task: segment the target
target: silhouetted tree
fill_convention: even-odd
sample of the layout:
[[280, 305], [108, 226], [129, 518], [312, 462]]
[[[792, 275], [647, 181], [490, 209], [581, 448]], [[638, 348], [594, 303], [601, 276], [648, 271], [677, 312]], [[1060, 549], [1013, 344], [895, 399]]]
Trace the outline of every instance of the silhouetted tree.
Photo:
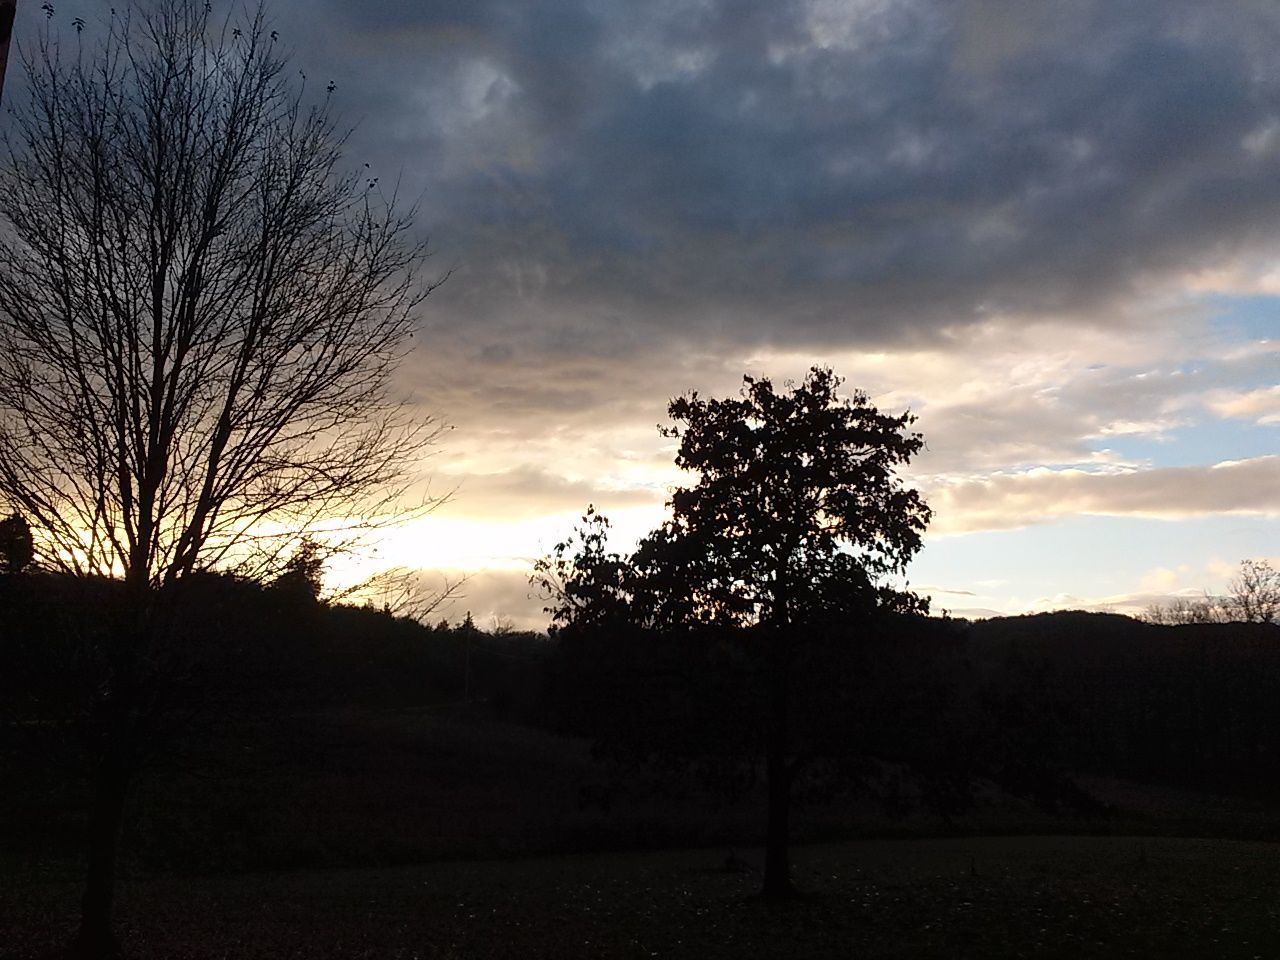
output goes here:
[[0, 0], [0, 96], [3, 91], [12, 32], [16, 11], [16, 0]]
[[1241, 562], [1238, 574], [1228, 585], [1229, 605], [1233, 619], [1242, 622], [1280, 624], [1280, 570], [1275, 569], [1267, 560], [1246, 560]]
[[324, 560], [320, 545], [312, 538], [304, 538], [286, 563], [283, 572], [271, 583], [274, 589], [286, 595], [306, 602], [313, 603], [319, 600], [323, 587]]
[[767, 668], [766, 770], [769, 805], [764, 894], [785, 895], [791, 887], [788, 848], [792, 770], [790, 730], [794, 653], [808, 631], [833, 618], [862, 614], [871, 606], [910, 611], [925, 609], [925, 601], [882, 583], [884, 575], [901, 572], [918, 549], [930, 512], [916, 491], [905, 487], [894, 471], [922, 449], [923, 437], [908, 430], [915, 417], [882, 415], [860, 391], [842, 399], [837, 392], [842, 381], [831, 370], [815, 367], [793, 388], [779, 394], [769, 379], [746, 377], [738, 398], [704, 399], [694, 393], [671, 402], [668, 413], [677, 424], [662, 433], [679, 441], [675, 463], [699, 476], [696, 485], [672, 492], [672, 518], [640, 544], [634, 559], [640, 572], [639, 605], [658, 623], [721, 623], [751, 630]]
[[1228, 622], [1232, 619], [1229, 610], [1221, 599], [1207, 594], [1198, 598], [1177, 597], [1165, 604], [1150, 604], [1140, 617], [1143, 621], [1156, 625], [1172, 626], [1177, 625], [1220, 623]]
[[94, 957], [114, 951], [110, 925], [116, 855], [124, 802], [157, 681], [155, 597], [168, 586], [204, 569], [229, 569], [256, 578], [271, 575], [280, 551], [320, 518], [389, 516], [437, 428], [407, 412], [388, 385], [411, 341], [416, 307], [432, 288], [416, 279], [425, 249], [410, 237], [411, 221], [366, 175], [344, 172], [329, 96], [309, 106], [303, 88], [288, 81], [285, 58], [261, 6], [239, 25], [217, 22], [204, 0], [165, 0], [130, 17], [112, 16], [103, 42], [63, 45], [46, 33], [28, 60], [29, 100], [13, 105], [7, 159], [0, 169], [0, 498], [16, 506], [37, 529], [36, 556], [49, 569], [124, 580], [124, 599], [96, 712], [102, 733], [79, 950]]
[[668, 411], [676, 424], [662, 433], [679, 441], [676, 463], [699, 476], [695, 485], [672, 492], [671, 517], [626, 559], [606, 549], [607, 521], [589, 511], [582, 527], [535, 570], [535, 580], [551, 594], [553, 618], [562, 629], [622, 622], [669, 631], [721, 632], [739, 636], [743, 654], [757, 666], [752, 675], [762, 679], [768, 810], [765, 895], [785, 895], [791, 888], [788, 854], [791, 789], [796, 769], [791, 728], [795, 677], [802, 649], [834, 623], [859, 619], [874, 611], [923, 612], [926, 601], [884, 583], [885, 576], [901, 572], [919, 547], [930, 512], [915, 490], [905, 488], [895, 471], [922, 448], [922, 437], [909, 429], [914, 417], [881, 414], [861, 391], [843, 399], [837, 392], [842, 381], [829, 369], [813, 368], [802, 382], [778, 393], [770, 380], [747, 377], [739, 397], [706, 400], [695, 393], [673, 400]]
[[0, 521], [0, 573], [13, 575], [20, 573], [29, 566], [34, 557], [34, 543], [30, 526], [20, 514], [14, 514]]
[[1177, 598], [1165, 604], [1152, 604], [1141, 614], [1141, 619], [1149, 623], [1167, 626], [1235, 622], [1280, 624], [1280, 570], [1276, 570], [1269, 561], [1247, 559], [1241, 562], [1237, 575], [1228, 583], [1226, 596], [1213, 596], [1206, 593], [1200, 599]]
[[553, 630], [572, 626], [582, 629], [630, 622], [635, 612], [631, 603], [635, 574], [631, 559], [607, 550], [610, 520], [596, 511], [592, 504], [569, 537], [554, 546], [550, 555], [536, 560], [530, 582], [541, 589], [543, 598], [550, 603], [543, 610], [551, 616]]

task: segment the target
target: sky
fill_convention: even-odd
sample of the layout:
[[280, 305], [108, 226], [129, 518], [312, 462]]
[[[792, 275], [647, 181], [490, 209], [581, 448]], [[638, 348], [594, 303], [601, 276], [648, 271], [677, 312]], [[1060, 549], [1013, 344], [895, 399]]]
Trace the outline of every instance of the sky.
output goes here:
[[[543, 603], [526, 583], [532, 562], [565, 536], [590, 503], [613, 519], [619, 550], [659, 523], [679, 473], [657, 428], [677, 394], [730, 395], [748, 372], [782, 381], [827, 364], [884, 410], [914, 412], [928, 444], [908, 475], [934, 509], [934, 518], [909, 583], [957, 616], [1078, 608], [1134, 612], [1173, 596], [1222, 591], [1241, 558], [1280, 558], [1280, 6], [1268, 0], [1076, 0], [364, 0], [276, 0], [268, 7], [300, 73], [315, 90], [333, 81], [335, 106], [353, 128], [345, 156], [419, 207], [417, 223], [448, 281], [424, 303], [416, 350], [399, 374], [405, 399], [451, 427], [422, 467], [444, 505], [331, 570], [336, 584], [392, 563], [467, 581], [452, 615], [470, 609], [478, 623], [544, 627]], [[55, 27], [83, 15], [90, 38], [107, 12], [107, 0], [54, 0]], [[24, 0], [14, 38], [29, 41], [45, 12]]]

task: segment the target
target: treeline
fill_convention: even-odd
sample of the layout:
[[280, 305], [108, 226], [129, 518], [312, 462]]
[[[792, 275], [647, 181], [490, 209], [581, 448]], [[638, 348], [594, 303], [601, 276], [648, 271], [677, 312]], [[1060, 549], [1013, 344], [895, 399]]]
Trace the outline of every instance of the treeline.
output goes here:
[[[1280, 773], [1280, 626], [1237, 623], [1166, 627], [1109, 614], [1057, 613], [969, 622], [912, 617], [885, 618], [873, 629], [851, 625], [811, 644], [800, 668], [794, 730], [802, 756], [844, 758], [844, 766], [875, 779], [890, 770], [907, 777], [918, 799], [961, 808], [986, 781], [1052, 806], [1089, 803], [1070, 787], [1071, 777], [1092, 774], [1220, 792], [1276, 793]], [[749, 657], [736, 656], [731, 645], [712, 634], [665, 637], [615, 633], [596, 635], [564, 635], [548, 665], [556, 721], [575, 733], [603, 735], [606, 743], [640, 754], [648, 747], [690, 757], [718, 742], [721, 753], [750, 757], [763, 736], [758, 713], [764, 690]]]
[[1054, 743], [1064, 761], [1075, 771], [1224, 792], [1243, 790], [1277, 796], [1280, 782], [1280, 625], [1257, 623], [1227, 623], [1160, 626], [1112, 614], [1060, 613], [982, 621], [967, 626], [968, 644], [973, 660], [1001, 667], [1029, 697], [1041, 699], [1040, 714], [1051, 713]]
[[[896, 615], [838, 626], [798, 644], [792, 726], [800, 796], [870, 788], [888, 804], [959, 812], [991, 783], [1057, 809], [1089, 810], [1088, 799], [1071, 786], [1075, 775], [1092, 774], [1215, 791], [1273, 792], [1280, 773], [1280, 627], [1255, 624], [1157, 626], [1114, 615], [1061, 613], [970, 622]], [[659, 633], [614, 629], [562, 631], [552, 639], [530, 633], [482, 630], [471, 623], [425, 625], [372, 608], [326, 605], [303, 593], [208, 574], [158, 599], [169, 631], [155, 663], [158, 725], [180, 737], [184, 722], [217, 722], [220, 717], [333, 705], [388, 707], [475, 702], [510, 720], [594, 741], [601, 756], [690, 772], [730, 792], [753, 784], [767, 731], [760, 709], [768, 688], [764, 665], [734, 637], [713, 630]], [[0, 577], [0, 694], [9, 747], [93, 735], [92, 693], [107, 677], [119, 583], [28, 574]]]
[[[155, 595], [157, 635], [148, 667], [157, 692], [156, 715], [248, 712], [332, 704], [419, 705], [470, 699], [530, 711], [531, 677], [548, 648], [544, 638], [522, 631], [482, 631], [468, 617], [453, 625], [443, 620], [431, 626], [372, 607], [322, 603], [307, 589], [296, 589], [287, 577], [270, 586], [219, 574], [198, 574]], [[94, 703], [92, 692], [110, 676], [110, 658], [127, 608], [121, 581], [36, 573], [0, 577], [0, 697], [12, 717], [67, 719]]]

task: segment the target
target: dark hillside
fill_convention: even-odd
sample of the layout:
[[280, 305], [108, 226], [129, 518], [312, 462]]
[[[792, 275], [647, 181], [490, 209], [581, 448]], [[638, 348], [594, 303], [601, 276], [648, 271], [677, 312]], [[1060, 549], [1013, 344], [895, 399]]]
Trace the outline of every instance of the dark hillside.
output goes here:
[[1280, 626], [1255, 624], [1153, 625], [1112, 614], [1068, 612], [974, 622], [967, 627], [970, 656], [988, 677], [1040, 704], [1039, 710], [1055, 712], [1057, 746], [1076, 771], [1215, 791], [1273, 793], [1280, 783]]
[[[489, 634], [471, 627], [428, 627], [375, 610], [326, 606], [260, 586], [207, 576], [169, 600], [172, 630], [162, 658], [165, 697], [125, 833], [130, 869], [221, 870], [398, 863], [431, 859], [751, 841], [758, 833], [763, 792], [752, 759], [758, 733], [750, 709], [751, 673], [715, 638], [622, 636], [548, 639], [528, 634]], [[810, 839], [890, 832], [999, 832], [1060, 829], [1111, 831], [1135, 827], [1120, 811], [1108, 819], [1063, 788], [1072, 777], [1121, 783], [1102, 800], [1142, 805], [1160, 788], [1161, 818], [1137, 829], [1274, 836], [1274, 785], [1280, 781], [1280, 629], [1236, 626], [1155, 627], [1117, 616], [1070, 613], [966, 623], [904, 618], [832, 634], [837, 658], [816, 655], [801, 665], [805, 696], [796, 723], [815, 751], [844, 758], [839, 765], [808, 763], [796, 815], [797, 836]], [[94, 735], [93, 702], [116, 603], [113, 584], [24, 575], [0, 581], [0, 859], [8, 872], [77, 872], [87, 803], [86, 745]], [[1255, 820], [1224, 820], [1225, 800], [1205, 806], [1208, 795], [1261, 805]]]

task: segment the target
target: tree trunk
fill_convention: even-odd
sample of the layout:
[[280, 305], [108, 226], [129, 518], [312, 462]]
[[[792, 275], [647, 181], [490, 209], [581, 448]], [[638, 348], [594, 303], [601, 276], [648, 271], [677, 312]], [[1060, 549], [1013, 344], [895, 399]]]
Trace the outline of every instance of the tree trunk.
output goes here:
[[0, 95], [2, 95], [12, 32], [16, 13], [16, 0], [0, 0]]
[[789, 666], [785, 635], [776, 630], [771, 640], [773, 649], [769, 685], [769, 707], [766, 754], [767, 797], [768, 801], [765, 866], [762, 896], [769, 898], [786, 898], [794, 893], [790, 874], [789, 851], [789, 819], [791, 800], [791, 772], [788, 765], [789, 735]]
[[119, 850], [127, 795], [138, 763], [145, 703], [144, 692], [155, 679], [144, 675], [142, 654], [149, 638], [150, 594], [145, 581], [131, 592], [122, 627], [113, 639], [104, 697], [97, 705], [98, 720], [97, 765], [94, 775], [94, 797], [89, 826], [87, 877], [81, 912], [81, 924], [71, 952], [75, 960], [113, 960], [121, 955], [113, 928], [113, 910]]
[[766, 767], [768, 802], [766, 852], [762, 895], [767, 898], [781, 899], [791, 896], [794, 891], [790, 877], [789, 848], [790, 777], [787, 766], [785, 754], [775, 753], [771, 746]]
[[110, 960], [119, 956], [119, 947], [114, 935], [112, 923], [116, 871], [125, 800], [132, 772], [132, 748], [130, 731], [122, 723], [113, 723], [104, 737], [103, 752], [96, 775], [95, 794], [90, 824], [87, 884], [82, 902], [81, 924], [71, 953], [78, 960]]

